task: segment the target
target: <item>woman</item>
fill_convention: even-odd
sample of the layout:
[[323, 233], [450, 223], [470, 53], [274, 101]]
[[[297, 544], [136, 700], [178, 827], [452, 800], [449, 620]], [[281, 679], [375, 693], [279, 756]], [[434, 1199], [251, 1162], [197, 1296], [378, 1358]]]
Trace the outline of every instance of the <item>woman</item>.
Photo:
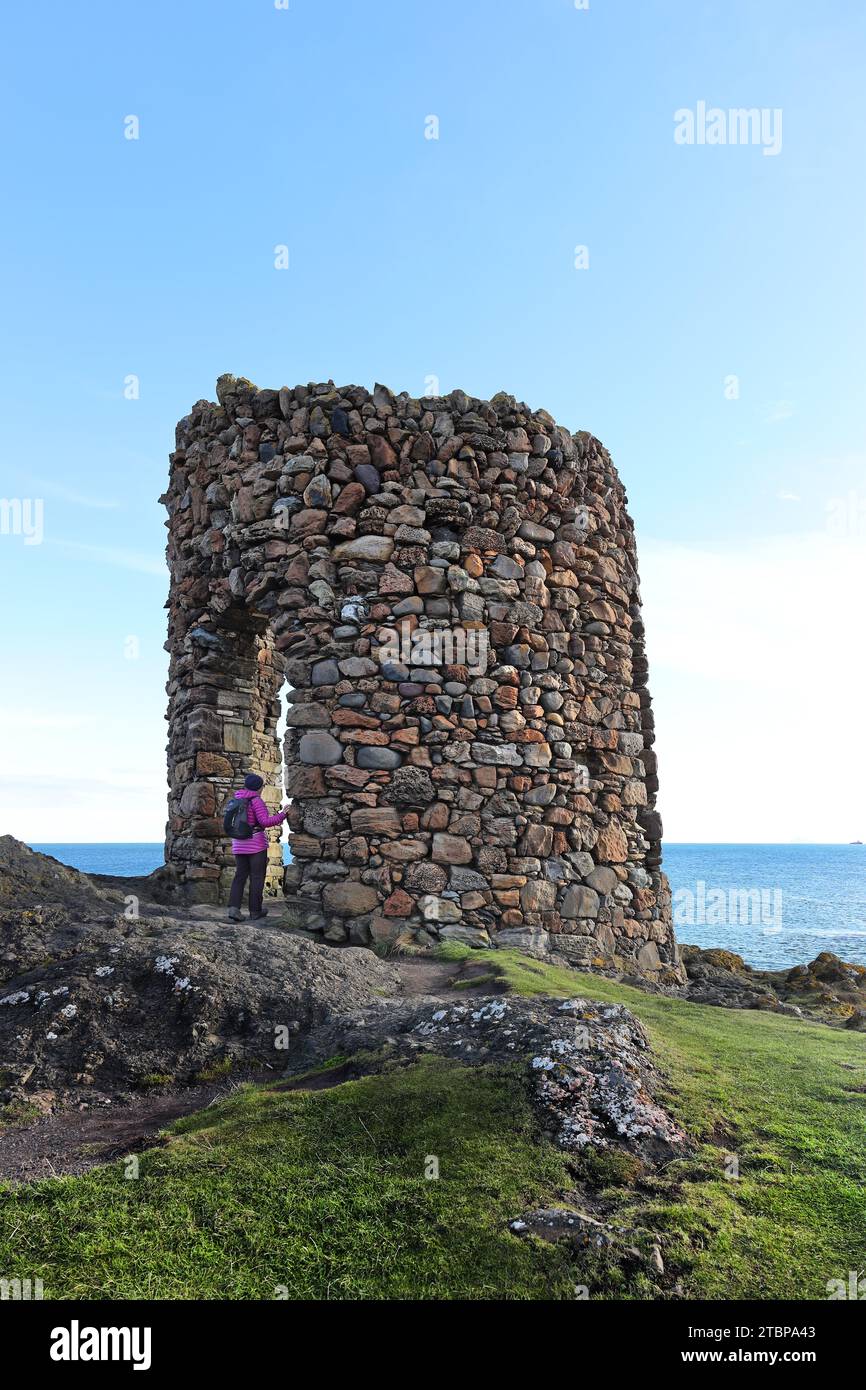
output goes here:
[[235, 799], [248, 801], [247, 820], [249, 825], [257, 827], [249, 838], [232, 841], [232, 851], [236, 861], [236, 870], [230, 893], [228, 919], [236, 923], [241, 920], [241, 907], [246, 884], [249, 879], [249, 898], [250, 920], [260, 920], [268, 914], [262, 903], [268, 856], [267, 828], [282, 824], [288, 813], [288, 807], [272, 817], [260, 795], [264, 778], [251, 772], [244, 778], [244, 787], [233, 793]]

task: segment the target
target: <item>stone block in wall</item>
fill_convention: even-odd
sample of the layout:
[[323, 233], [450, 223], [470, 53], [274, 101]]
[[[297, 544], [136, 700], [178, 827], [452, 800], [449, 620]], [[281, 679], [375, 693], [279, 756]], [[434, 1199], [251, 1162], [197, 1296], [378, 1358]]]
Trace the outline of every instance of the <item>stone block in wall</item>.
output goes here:
[[252, 750], [252, 729], [247, 725], [225, 720], [223, 732], [222, 745], [227, 752], [232, 753], [249, 754]]

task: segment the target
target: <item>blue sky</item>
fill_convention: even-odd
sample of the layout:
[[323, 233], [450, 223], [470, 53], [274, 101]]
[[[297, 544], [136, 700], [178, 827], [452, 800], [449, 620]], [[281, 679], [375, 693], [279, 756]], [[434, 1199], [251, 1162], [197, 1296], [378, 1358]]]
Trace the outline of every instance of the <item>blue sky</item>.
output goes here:
[[[54, 1], [11, 11], [5, 22], [3, 287], [5, 423], [0, 498], [43, 499], [44, 541], [0, 534], [6, 668], [0, 700], [0, 829], [33, 840], [160, 840], [164, 824], [165, 596], [163, 491], [175, 422], [229, 370], [271, 387], [327, 378], [425, 393], [431, 378], [483, 397], [504, 389], [605, 441], [627, 485], [639, 538], [666, 833], [677, 840], [843, 840], [866, 837], [862, 799], [863, 584], [866, 512], [863, 382], [866, 10], [855, 0], [593, 0], [582, 10], [571, 0], [289, 0], [288, 10], [262, 0], [72, 6]], [[677, 145], [674, 112], [706, 105], [781, 111], [782, 149], [768, 156], [760, 144]], [[274, 247], [289, 246], [289, 270], [274, 269]], [[575, 269], [575, 246], [588, 247], [588, 269]], [[138, 117], [139, 139], [125, 139], [126, 117]], [[127, 377], [138, 377], [139, 399], [124, 398]]]

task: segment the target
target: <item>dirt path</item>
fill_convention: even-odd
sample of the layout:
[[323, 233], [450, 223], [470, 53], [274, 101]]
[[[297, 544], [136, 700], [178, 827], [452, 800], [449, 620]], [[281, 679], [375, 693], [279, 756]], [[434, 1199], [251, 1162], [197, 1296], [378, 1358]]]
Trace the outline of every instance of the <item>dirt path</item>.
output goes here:
[[401, 994], [405, 997], [425, 996], [454, 999], [455, 988], [463, 994], [478, 989], [487, 994], [499, 993], [501, 987], [491, 976], [490, 961], [483, 958], [486, 953], [478, 953], [482, 959], [471, 958], [455, 962], [443, 962], [427, 956], [409, 957], [396, 957], [393, 961], [401, 977]]
[[[232, 1084], [214, 1083], [147, 1095], [133, 1101], [56, 1112], [29, 1123], [0, 1129], [0, 1181], [25, 1182], [83, 1173], [94, 1167], [159, 1144], [161, 1131], [175, 1119], [202, 1109], [231, 1092]], [[489, 991], [489, 978], [483, 968], [461, 962], [449, 963], [423, 957], [396, 958], [394, 962], [400, 971], [402, 997], [453, 997], [453, 986], [458, 977], [470, 991], [473, 974], [485, 975], [483, 987]], [[274, 1081], [273, 1071], [250, 1080]]]
[[404, 997], [427, 996], [439, 997], [448, 993], [456, 977], [461, 974], [462, 962], [451, 963], [420, 956], [418, 957], [395, 957], [394, 961], [401, 978], [401, 992]]
[[144, 1097], [133, 1102], [56, 1112], [26, 1125], [14, 1125], [0, 1130], [0, 1180], [19, 1182], [79, 1174], [91, 1168], [155, 1145], [162, 1128], [181, 1116], [204, 1108], [229, 1093], [232, 1088], [223, 1084], [204, 1085]]

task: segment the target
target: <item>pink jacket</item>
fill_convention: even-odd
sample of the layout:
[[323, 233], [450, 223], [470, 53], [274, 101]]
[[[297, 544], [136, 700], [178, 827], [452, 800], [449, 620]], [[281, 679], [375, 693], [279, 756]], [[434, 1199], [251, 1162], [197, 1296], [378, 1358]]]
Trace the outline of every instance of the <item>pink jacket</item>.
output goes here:
[[265, 803], [259, 793], [242, 788], [232, 793], [236, 799], [249, 801], [247, 819], [249, 824], [260, 826], [250, 838], [241, 840], [232, 839], [232, 851], [234, 855], [242, 855], [259, 853], [267, 850], [268, 844], [266, 828], [282, 824], [286, 817], [288, 811], [283, 811], [271, 816]]

